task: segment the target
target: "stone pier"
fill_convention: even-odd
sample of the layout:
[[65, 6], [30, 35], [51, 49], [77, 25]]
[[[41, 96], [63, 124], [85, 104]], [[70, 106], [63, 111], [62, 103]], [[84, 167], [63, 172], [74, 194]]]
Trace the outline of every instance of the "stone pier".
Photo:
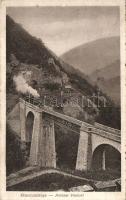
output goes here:
[[54, 127], [54, 123], [53, 121], [43, 120], [41, 135], [39, 143], [39, 147], [40, 151], [39, 152], [39, 166], [46, 167], [51, 167], [56, 168], [56, 160], [55, 143], [55, 136]]
[[91, 165], [92, 151], [91, 146], [92, 148], [91, 134], [89, 133], [90, 131], [90, 129], [82, 126], [80, 130], [80, 135], [78, 149], [77, 157], [76, 166], [76, 170], [85, 170], [85, 171], [89, 170]]
[[102, 169], [105, 170], [106, 169], [105, 160], [105, 150], [104, 148], [102, 155]]
[[40, 147], [39, 149], [40, 142], [39, 142], [42, 132], [42, 128], [41, 123], [42, 113], [35, 113], [34, 123], [32, 137], [31, 145], [30, 154], [30, 160], [29, 158], [30, 165], [38, 165], [39, 161], [40, 157], [39, 159], [39, 155]]
[[30, 155], [30, 165], [37, 165], [41, 167], [51, 167], [56, 168], [56, 160], [55, 143], [55, 137], [54, 126], [54, 122], [52, 121], [45, 120], [41, 120], [42, 118], [42, 113], [39, 113], [37, 117], [35, 119], [34, 127], [33, 131], [33, 135], [32, 139]]

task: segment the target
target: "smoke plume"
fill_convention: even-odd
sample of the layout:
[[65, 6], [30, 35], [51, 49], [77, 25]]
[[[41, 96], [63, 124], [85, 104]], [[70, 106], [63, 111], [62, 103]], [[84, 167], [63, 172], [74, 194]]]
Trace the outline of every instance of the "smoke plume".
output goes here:
[[16, 89], [19, 93], [20, 92], [24, 94], [29, 93], [33, 95], [35, 97], [39, 97], [39, 95], [37, 91], [37, 90], [34, 89], [30, 86], [28, 84], [24, 78], [22, 74], [17, 75], [19, 76], [15, 76], [14, 75], [13, 80], [16, 86]]

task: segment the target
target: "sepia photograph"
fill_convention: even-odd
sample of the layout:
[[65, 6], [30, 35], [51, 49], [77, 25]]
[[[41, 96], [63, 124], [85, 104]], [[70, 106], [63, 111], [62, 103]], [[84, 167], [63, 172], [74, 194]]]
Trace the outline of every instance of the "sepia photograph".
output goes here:
[[6, 21], [6, 32], [5, 36], [6, 44], [6, 120], [6, 132], [5, 136], [6, 144], [5, 150], [6, 176], [6, 192], [58, 192], [57, 194], [78, 194], [85, 192], [122, 192], [122, 140], [121, 136], [122, 125], [121, 64], [121, 35], [120, 6], [74, 5], [65, 6], [59, 5], [55, 6], [47, 5], [25, 6], [7, 6], [5, 19]]
[[6, 136], [7, 147], [6, 156], [7, 178], [7, 190], [30, 191], [55, 191], [59, 190], [66, 191], [121, 191], [121, 155], [120, 124], [121, 120], [120, 111], [120, 19], [119, 7], [98, 7], [26, 7], [8, 7], [6, 18], [6, 63], [7, 61], [6, 80], [7, 123]]

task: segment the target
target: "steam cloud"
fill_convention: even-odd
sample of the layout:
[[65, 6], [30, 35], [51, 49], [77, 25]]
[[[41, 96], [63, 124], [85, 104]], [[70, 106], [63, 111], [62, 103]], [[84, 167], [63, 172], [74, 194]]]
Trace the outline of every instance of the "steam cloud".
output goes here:
[[13, 79], [14, 83], [15, 81], [16, 89], [17, 91], [23, 93], [24, 94], [29, 93], [33, 95], [35, 97], [39, 97], [39, 95], [37, 91], [37, 90], [34, 89], [30, 86], [28, 84], [24, 78], [22, 74], [17, 75], [19, 76], [14, 76]]

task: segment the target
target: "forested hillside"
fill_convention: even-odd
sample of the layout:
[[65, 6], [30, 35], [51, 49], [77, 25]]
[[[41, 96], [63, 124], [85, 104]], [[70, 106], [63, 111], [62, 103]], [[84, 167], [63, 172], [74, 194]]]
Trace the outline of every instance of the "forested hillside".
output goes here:
[[[34, 74], [34, 79], [30, 84], [36, 88], [36, 89], [41, 88], [41, 83], [43, 87], [53, 88], [54, 93], [56, 85], [56, 90], [61, 90], [61, 83], [64, 75], [68, 77], [68, 81], [71, 86], [74, 90], [74, 91], [86, 96], [92, 96], [94, 92], [96, 95], [98, 87], [91, 85], [86, 76], [75, 69], [71, 66], [64, 62], [59, 58], [45, 46], [43, 41], [32, 36], [28, 32], [24, 30], [22, 26], [16, 23], [8, 15], [7, 17], [6, 25], [7, 29], [6, 33], [7, 55], [7, 103], [10, 107], [10, 105], [11, 97], [14, 102], [18, 99], [18, 95], [19, 95], [15, 89], [15, 86], [13, 82], [13, 76], [21, 71], [25, 69], [26, 71], [30, 69], [36, 76]], [[115, 128], [120, 128], [120, 108], [114, 105], [114, 103], [104, 94], [100, 90], [100, 95], [102, 95], [106, 98], [107, 102], [107, 107], [105, 108], [99, 107], [99, 116], [95, 119], [99, 122]], [[52, 74], [51, 79], [53, 80], [48, 87], [46, 83], [45, 86], [41, 80], [40, 82], [41, 73], [43, 73], [43, 70], [46, 70], [47, 76]], [[15, 58], [17, 64], [14, 66], [12, 66], [12, 63]], [[58, 84], [54, 84], [54, 80], [57, 79]], [[88, 108], [88, 112], [92, 110], [92, 108]], [[11, 58], [14, 57], [14, 59]], [[37, 75], [40, 74], [40, 76]]]

